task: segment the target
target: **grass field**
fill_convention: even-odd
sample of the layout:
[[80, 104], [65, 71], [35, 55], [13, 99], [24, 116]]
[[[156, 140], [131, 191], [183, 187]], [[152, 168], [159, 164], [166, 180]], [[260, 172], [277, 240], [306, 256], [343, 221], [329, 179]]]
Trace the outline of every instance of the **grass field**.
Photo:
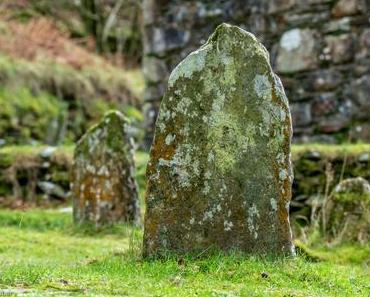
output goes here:
[[331, 249], [322, 246], [312, 247], [310, 252], [316, 255], [314, 258], [301, 255], [293, 259], [264, 259], [237, 254], [227, 255], [217, 254], [206, 258], [178, 259], [172, 256], [167, 259], [149, 261], [141, 259], [140, 252], [142, 230], [122, 225], [95, 231], [91, 229], [73, 227], [70, 213], [59, 210], [30, 210], [26, 212], [0, 210], [0, 295], [17, 296], [286, 296], [370, 296], [370, 277], [368, 267], [370, 263], [370, 247], [344, 246]]

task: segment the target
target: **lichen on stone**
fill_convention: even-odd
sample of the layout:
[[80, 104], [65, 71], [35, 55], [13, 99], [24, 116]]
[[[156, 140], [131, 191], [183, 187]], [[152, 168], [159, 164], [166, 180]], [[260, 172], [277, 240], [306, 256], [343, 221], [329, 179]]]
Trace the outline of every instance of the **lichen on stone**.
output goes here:
[[74, 161], [72, 171], [72, 181], [71, 186], [74, 204], [74, 219], [76, 223], [91, 223], [98, 226], [104, 224], [110, 224], [119, 221], [124, 221], [138, 224], [140, 221], [140, 216], [137, 187], [134, 175], [133, 144], [130, 137], [127, 133], [128, 120], [118, 111], [111, 111], [106, 114], [101, 122], [89, 129], [77, 144], [74, 155]]
[[325, 210], [325, 234], [331, 242], [333, 244], [338, 244], [344, 242], [358, 242], [361, 244], [367, 244], [370, 240], [370, 183], [362, 177], [346, 179], [337, 184], [330, 198], [324, 206]]
[[[147, 170], [148, 186], [146, 195], [147, 205], [144, 238], [144, 255], [161, 255], [169, 251], [182, 253], [206, 250], [211, 246], [222, 250], [239, 249], [246, 252], [286, 254], [292, 254], [292, 246], [288, 212], [284, 205], [290, 201], [292, 176], [290, 158], [291, 118], [287, 99], [280, 81], [273, 72], [269, 63], [269, 56], [266, 50], [253, 35], [237, 27], [221, 24], [202, 47], [188, 56], [175, 68], [170, 77], [167, 91], [162, 101], [149, 163]], [[165, 235], [160, 231], [165, 226], [167, 231]], [[162, 244], [165, 236], [166, 245]]]

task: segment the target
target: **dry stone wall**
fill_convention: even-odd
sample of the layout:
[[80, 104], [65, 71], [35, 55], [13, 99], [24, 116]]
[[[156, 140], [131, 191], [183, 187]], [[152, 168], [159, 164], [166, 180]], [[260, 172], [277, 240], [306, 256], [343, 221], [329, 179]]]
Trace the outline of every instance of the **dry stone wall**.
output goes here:
[[170, 73], [178, 63], [192, 51], [205, 43], [208, 36], [220, 23], [225, 22], [237, 25], [256, 35], [269, 51], [273, 68], [281, 77], [289, 99], [292, 111], [295, 143], [308, 141], [332, 143], [349, 139], [370, 141], [370, 121], [368, 115], [370, 111], [370, 26], [370, 4], [368, 0], [236, 0], [225, 1], [219, 0], [208, 1], [144, 0], [144, 55], [143, 68], [147, 84], [145, 111], [147, 119], [148, 133], [147, 143], [150, 143], [159, 106]]

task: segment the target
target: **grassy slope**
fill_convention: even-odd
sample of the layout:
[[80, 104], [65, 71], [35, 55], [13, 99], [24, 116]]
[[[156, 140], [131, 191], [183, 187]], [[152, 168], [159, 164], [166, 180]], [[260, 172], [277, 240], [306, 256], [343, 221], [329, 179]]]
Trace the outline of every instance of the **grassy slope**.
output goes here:
[[[140, 257], [141, 231], [132, 229], [127, 226], [118, 226], [112, 229], [104, 229], [94, 234], [87, 229], [77, 229], [72, 227], [70, 214], [53, 211], [41, 211], [34, 210], [24, 213], [20, 212], [0, 211], [0, 289], [24, 289], [39, 297], [53, 292], [58, 296], [114, 296], [242, 296], [370, 296], [370, 277], [368, 269], [370, 247], [364, 248], [353, 246], [342, 247], [332, 251], [321, 248], [314, 251], [326, 260], [319, 262], [311, 262], [301, 256], [294, 259], [278, 260], [259, 259], [254, 257], [244, 257], [240, 255], [216, 255], [206, 259], [186, 259], [180, 263], [175, 258], [159, 261], [143, 261]], [[262, 278], [261, 272], [267, 272], [268, 278]]]

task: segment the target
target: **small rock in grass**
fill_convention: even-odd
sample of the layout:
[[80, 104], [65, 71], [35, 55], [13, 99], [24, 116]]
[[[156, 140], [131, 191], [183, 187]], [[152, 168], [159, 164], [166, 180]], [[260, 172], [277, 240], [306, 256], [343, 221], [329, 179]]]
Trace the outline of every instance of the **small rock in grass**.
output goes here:
[[337, 185], [334, 190], [332, 195], [327, 203], [325, 207], [326, 219], [326, 233], [332, 243], [351, 242], [356, 241], [362, 244], [368, 243], [370, 238], [370, 183], [363, 178], [358, 177], [344, 180]]

